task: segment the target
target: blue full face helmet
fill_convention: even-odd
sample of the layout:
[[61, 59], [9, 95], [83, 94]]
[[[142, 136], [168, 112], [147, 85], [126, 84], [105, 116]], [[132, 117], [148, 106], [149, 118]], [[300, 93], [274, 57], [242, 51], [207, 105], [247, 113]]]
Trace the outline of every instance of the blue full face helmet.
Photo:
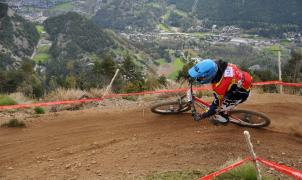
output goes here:
[[218, 67], [216, 63], [212, 60], [210, 59], [206, 59], [199, 62], [191, 68], [189, 69], [188, 73], [190, 77], [195, 79], [197, 81], [202, 84], [206, 84], [211, 82], [215, 77], [217, 73], [218, 69]]

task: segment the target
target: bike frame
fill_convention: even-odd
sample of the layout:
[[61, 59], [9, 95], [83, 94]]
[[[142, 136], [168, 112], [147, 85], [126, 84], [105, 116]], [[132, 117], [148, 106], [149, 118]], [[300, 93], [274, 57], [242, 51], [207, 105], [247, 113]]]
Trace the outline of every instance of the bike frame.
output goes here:
[[[202, 108], [205, 110], [208, 108], [209, 108], [210, 104], [206, 102], [200, 98], [194, 96], [193, 93], [193, 87], [192, 83], [190, 83], [190, 87], [188, 91], [187, 92], [187, 98], [191, 107], [191, 111], [192, 113], [196, 113], [196, 109], [194, 104], [196, 103]], [[241, 119], [237, 117], [232, 115], [230, 119], [231, 122], [236, 122], [241, 121]]]
[[187, 99], [192, 109], [192, 113], [194, 111], [196, 111], [194, 104], [194, 103], [198, 102], [196, 103], [198, 104], [203, 108], [205, 109], [209, 107], [210, 105], [210, 104], [204, 101], [200, 98], [194, 96], [193, 93], [193, 87], [192, 83], [190, 83], [190, 87], [188, 91], [187, 92]]

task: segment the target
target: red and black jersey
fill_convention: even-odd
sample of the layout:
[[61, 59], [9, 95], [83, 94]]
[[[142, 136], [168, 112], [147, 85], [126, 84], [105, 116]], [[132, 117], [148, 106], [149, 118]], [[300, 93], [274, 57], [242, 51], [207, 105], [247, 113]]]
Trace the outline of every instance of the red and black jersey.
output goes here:
[[217, 82], [212, 82], [212, 88], [215, 94], [219, 101], [218, 105], [221, 105], [221, 102], [226, 94], [231, 90], [234, 90], [234, 87], [241, 90], [250, 91], [250, 89], [252, 85], [252, 77], [247, 72], [240, 70], [236, 65], [229, 63], [228, 64], [223, 73], [221, 76], [220, 80]]
[[219, 61], [214, 62], [216, 63], [218, 67], [218, 71], [215, 77], [212, 82], [212, 87], [214, 94], [215, 99], [213, 101], [208, 111], [204, 114], [206, 116], [205, 117], [213, 115], [216, 113], [216, 109], [221, 106], [223, 101], [224, 101], [225, 97], [240, 96], [244, 95], [243, 96], [243, 101], [245, 101], [248, 96], [249, 93], [252, 85], [252, 78], [249, 73], [246, 72], [239, 69], [236, 65], [219, 60]]

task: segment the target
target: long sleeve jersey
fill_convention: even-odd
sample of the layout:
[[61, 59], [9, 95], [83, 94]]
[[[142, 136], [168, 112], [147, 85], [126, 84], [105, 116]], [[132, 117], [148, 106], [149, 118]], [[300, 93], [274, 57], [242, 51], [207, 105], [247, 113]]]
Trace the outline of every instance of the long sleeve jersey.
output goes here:
[[216, 76], [213, 80], [212, 83], [212, 87], [214, 95], [214, 99], [210, 107], [209, 111], [205, 113], [207, 117], [208, 116], [215, 114], [215, 110], [222, 105], [222, 103], [225, 97], [237, 91], [244, 92], [248, 93], [250, 91], [252, 84], [252, 77], [246, 72], [239, 69], [236, 65], [219, 60], [220, 61], [215, 61], [218, 66], [218, 71]]

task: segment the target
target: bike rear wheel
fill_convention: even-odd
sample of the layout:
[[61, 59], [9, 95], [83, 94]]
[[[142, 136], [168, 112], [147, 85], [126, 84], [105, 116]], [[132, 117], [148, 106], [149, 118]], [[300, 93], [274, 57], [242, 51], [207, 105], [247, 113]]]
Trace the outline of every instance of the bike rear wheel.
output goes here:
[[185, 112], [190, 110], [190, 107], [188, 103], [184, 102], [181, 103], [177, 101], [169, 101], [171, 102], [166, 102], [157, 104], [151, 107], [151, 111], [154, 113], [161, 114], [177, 114]]
[[232, 110], [234, 111], [230, 111], [229, 117], [231, 122], [236, 124], [240, 126], [256, 128], [265, 127], [269, 126], [269, 125], [271, 121], [269, 117], [268, 117], [262, 113], [252, 111], [248, 110]]

